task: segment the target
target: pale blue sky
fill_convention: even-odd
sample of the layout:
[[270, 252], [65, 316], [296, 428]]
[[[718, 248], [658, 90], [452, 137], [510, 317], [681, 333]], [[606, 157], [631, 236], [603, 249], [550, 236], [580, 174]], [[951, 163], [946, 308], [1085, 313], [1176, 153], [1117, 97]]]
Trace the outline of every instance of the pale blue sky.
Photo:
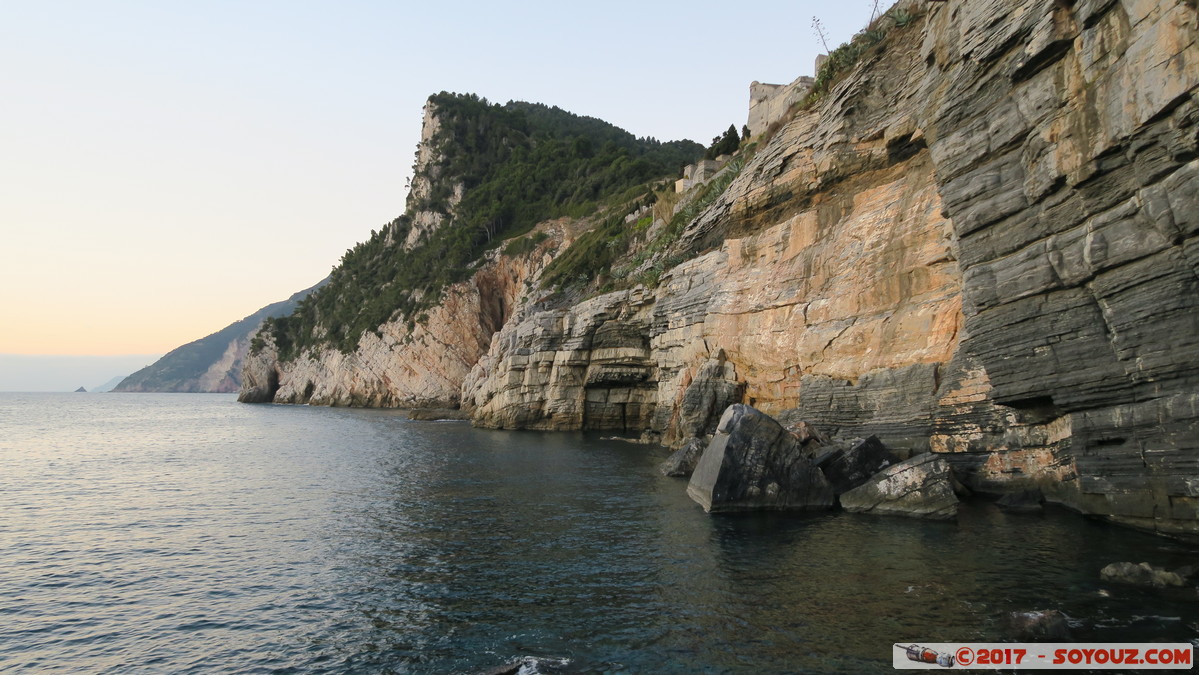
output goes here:
[[724, 2], [488, 3], [131, 1], [0, 1], [0, 313], [0, 353], [158, 354], [205, 335], [321, 279], [348, 248], [402, 211], [425, 97], [441, 90], [477, 93], [490, 99], [538, 101], [607, 120], [641, 136], [707, 142], [731, 123], [745, 123], [749, 81], [786, 82], [810, 71], [819, 46], [810, 26], [813, 15], [821, 16], [833, 44], [846, 40], [869, 19], [871, 2], [760, 2], [735, 8]]

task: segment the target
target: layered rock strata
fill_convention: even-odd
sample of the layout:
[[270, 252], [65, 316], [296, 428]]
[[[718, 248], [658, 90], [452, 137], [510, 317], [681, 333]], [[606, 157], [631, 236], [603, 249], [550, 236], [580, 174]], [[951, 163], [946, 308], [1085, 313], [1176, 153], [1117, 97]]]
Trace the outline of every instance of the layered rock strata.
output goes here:
[[927, 68], [919, 91], [928, 103], [921, 116], [945, 209], [953, 221], [963, 279], [963, 336], [956, 369], [965, 376], [942, 390], [932, 443], [977, 486], [1033, 481], [1047, 486], [1054, 498], [1121, 522], [1173, 534], [1199, 534], [1199, 394], [1199, 280], [1196, 263], [1199, 203], [1199, 110], [1194, 99], [1199, 74], [1194, 3], [1099, 0], [1070, 3], [1025, 0], [1016, 9], [1006, 1], [956, 3], [931, 11], [921, 53]]
[[464, 404], [473, 411], [476, 425], [498, 428], [563, 429], [644, 429], [655, 411], [657, 366], [651, 357], [647, 336], [652, 296], [642, 289], [606, 294], [565, 309], [541, 311], [534, 306], [503, 328], [496, 336], [486, 357], [480, 360], [463, 385]]
[[[651, 428], [672, 444], [687, 442], [689, 390], [711, 388], [710, 360], [722, 355], [721, 379], [733, 372], [744, 402], [848, 437], [874, 434], [906, 454], [931, 449], [948, 460], [970, 488], [986, 491], [1039, 488], [1051, 499], [1128, 524], [1170, 534], [1199, 535], [1199, 394], [1199, 295], [1196, 259], [1199, 204], [1199, 110], [1193, 98], [1199, 79], [1195, 8], [1185, 2], [1021, 0], [913, 5], [927, 10], [922, 32], [898, 32], [810, 111], [800, 113], [757, 151], [731, 185], [682, 235], [680, 249], [708, 251], [670, 270], [650, 299], [639, 293], [635, 305], [603, 307], [606, 314], [632, 313], [649, 328], [644, 382], [657, 385]], [[463, 389], [480, 425], [514, 418], [502, 368]], [[588, 323], [591, 307], [577, 307], [563, 324]], [[497, 364], [508, 354], [501, 342], [489, 357]], [[580, 416], [556, 426], [585, 426]], [[557, 406], [550, 394], [538, 406]]]

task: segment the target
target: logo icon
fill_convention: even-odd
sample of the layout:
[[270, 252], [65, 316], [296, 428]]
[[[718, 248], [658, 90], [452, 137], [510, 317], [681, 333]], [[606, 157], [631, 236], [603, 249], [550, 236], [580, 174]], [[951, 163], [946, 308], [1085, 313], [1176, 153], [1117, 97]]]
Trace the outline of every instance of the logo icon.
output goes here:
[[955, 656], [952, 654], [942, 654], [931, 649], [919, 646], [914, 644], [905, 646], [896, 644], [896, 646], [905, 651], [906, 655], [909, 660], [922, 663], [935, 664], [942, 667], [951, 668], [955, 665]]

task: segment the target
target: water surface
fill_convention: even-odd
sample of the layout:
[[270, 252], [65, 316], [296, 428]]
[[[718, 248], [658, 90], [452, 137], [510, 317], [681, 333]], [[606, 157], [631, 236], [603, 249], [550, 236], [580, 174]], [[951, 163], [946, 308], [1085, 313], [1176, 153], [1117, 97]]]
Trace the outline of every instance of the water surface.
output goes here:
[[1011, 610], [1060, 609], [1072, 617], [1078, 641], [1191, 640], [1199, 633], [1199, 603], [1192, 597], [1100, 584], [1097, 571], [1107, 563], [1125, 560], [1175, 566], [1196, 560], [1193, 548], [1056, 511], [1034, 516], [1004, 515], [985, 503], [966, 507], [956, 524], [846, 514], [709, 516], [686, 497], [684, 482], [659, 476], [660, 449], [584, 435], [481, 431], [460, 423], [412, 422], [391, 411], [241, 405], [224, 395], [82, 394], [0, 394], [0, 669], [21, 672], [324, 672], [471, 673], [522, 660], [540, 672], [889, 672], [893, 641], [983, 641], [1003, 638], [1002, 619]]

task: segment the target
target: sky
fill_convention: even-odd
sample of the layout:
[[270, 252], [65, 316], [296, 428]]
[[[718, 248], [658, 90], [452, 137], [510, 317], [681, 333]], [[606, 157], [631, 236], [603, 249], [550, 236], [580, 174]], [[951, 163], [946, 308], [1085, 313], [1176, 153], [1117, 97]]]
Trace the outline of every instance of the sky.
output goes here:
[[824, 50], [811, 25], [819, 16], [832, 47], [846, 40], [871, 18], [871, 0], [760, 2], [735, 7], [726, 2], [488, 2], [132, 0], [82, 1], [0, 2], [0, 355], [155, 355], [204, 336], [322, 279], [348, 249], [402, 212], [426, 97], [440, 91], [476, 93], [493, 101], [533, 100], [609, 121], [639, 136], [708, 142], [730, 125], [746, 122], [750, 81], [785, 83], [812, 73], [815, 56]]

